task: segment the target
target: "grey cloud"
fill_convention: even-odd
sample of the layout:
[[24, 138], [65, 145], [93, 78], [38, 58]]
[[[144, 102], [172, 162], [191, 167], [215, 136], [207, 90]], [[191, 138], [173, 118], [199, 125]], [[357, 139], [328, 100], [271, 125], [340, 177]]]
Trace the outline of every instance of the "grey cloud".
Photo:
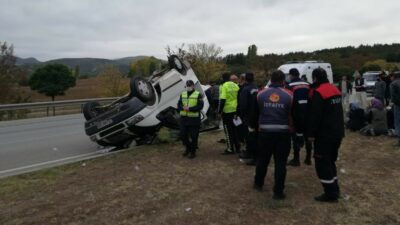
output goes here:
[[257, 44], [260, 54], [271, 53], [282, 53], [303, 50], [307, 51], [323, 48], [352, 45], [399, 42], [400, 30], [396, 28], [400, 22], [396, 12], [400, 7], [399, 0], [358, 0], [348, 1], [344, 0], [330, 1], [306, 0], [255, 0], [245, 1], [233, 0], [199, 1], [177, 0], [162, 1], [162, 0], [139, 1], [119, 0], [112, 1], [100, 0], [37, 0], [33, 1], [11, 0], [0, 0], [0, 4], [5, 7], [0, 8], [0, 40], [14, 43], [17, 54], [23, 57], [33, 56], [43, 60], [62, 57], [98, 57], [113, 58], [141, 54], [161, 56], [165, 55], [165, 45], [175, 46], [184, 43], [202, 42], [215, 43], [223, 48], [225, 53], [245, 52], [250, 44]]

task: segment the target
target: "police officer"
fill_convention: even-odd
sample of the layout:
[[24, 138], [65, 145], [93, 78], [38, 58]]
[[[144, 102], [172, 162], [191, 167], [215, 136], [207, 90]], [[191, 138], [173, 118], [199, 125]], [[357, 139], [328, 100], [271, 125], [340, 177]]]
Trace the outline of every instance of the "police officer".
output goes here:
[[238, 97], [239, 86], [235, 83], [230, 80], [230, 73], [225, 73], [222, 75], [223, 83], [220, 90], [220, 96], [219, 113], [221, 114], [223, 122], [224, 130], [226, 138], [227, 148], [222, 154], [234, 154], [235, 152], [240, 153], [240, 144], [237, 136], [237, 132], [233, 121], [237, 115]]
[[[300, 166], [300, 150], [304, 144], [304, 132], [306, 124], [307, 106], [308, 105], [309, 93], [310, 88], [308, 83], [303, 81], [299, 78], [300, 74], [296, 68], [291, 68], [289, 72], [290, 83], [288, 84], [289, 90], [293, 91], [293, 116], [295, 131], [292, 136], [293, 146], [293, 159], [287, 164], [293, 166]], [[306, 157], [304, 163], [310, 165], [311, 163], [311, 148], [310, 144], [306, 144]]]
[[324, 193], [322, 195], [315, 197], [315, 201], [328, 202], [337, 202], [340, 195], [340, 191], [338, 183], [336, 164], [335, 165], [338, 155], [338, 151], [341, 144], [341, 141], [344, 136], [344, 128], [343, 109], [341, 101], [341, 93], [335, 86], [329, 83], [326, 71], [321, 68], [313, 70], [312, 75], [315, 86], [313, 91], [309, 113], [310, 118], [307, 130], [309, 140], [314, 142], [314, 150], [315, 166], [317, 174], [324, 189]]
[[257, 134], [256, 130], [252, 130], [250, 133], [248, 129], [250, 117], [250, 113], [253, 108], [256, 101], [256, 97], [258, 92], [258, 88], [254, 83], [254, 74], [250, 72], [244, 74], [245, 81], [242, 86], [239, 96], [239, 115], [243, 122], [243, 127], [241, 135], [244, 137], [246, 145], [246, 151], [243, 152], [240, 157], [245, 161], [247, 165], [256, 165], [257, 141]]
[[284, 190], [286, 174], [286, 165], [291, 145], [291, 134], [292, 130], [291, 117], [293, 97], [291, 91], [284, 88], [284, 83], [285, 75], [280, 71], [274, 71], [271, 76], [271, 83], [269, 87], [258, 93], [255, 109], [250, 121], [250, 129], [254, 129], [258, 125], [259, 129], [258, 138], [258, 158], [256, 167], [256, 171], [254, 183], [254, 188], [257, 190], [261, 190], [264, 184], [264, 180], [267, 173], [267, 169], [272, 156], [274, 157], [275, 165], [275, 174], [274, 179], [275, 181], [273, 191], [274, 193], [273, 198], [277, 200], [281, 200], [285, 198]]
[[178, 110], [180, 111], [181, 121], [181, 137], [185, 150], [182, 156], [188, 156], [188, 158], [194, 158], [196, 155], [196, 151], [198, 147], [198, 139], [201, 121], [200, 117], [200, 113], [204, 105], [203, 101], [203, 97], [200, 92], [196, 91], [194, 87], [194, 83], [191, 79], [186, 82], [186, 91], [182, 92], [182, 93], [178, 102]]

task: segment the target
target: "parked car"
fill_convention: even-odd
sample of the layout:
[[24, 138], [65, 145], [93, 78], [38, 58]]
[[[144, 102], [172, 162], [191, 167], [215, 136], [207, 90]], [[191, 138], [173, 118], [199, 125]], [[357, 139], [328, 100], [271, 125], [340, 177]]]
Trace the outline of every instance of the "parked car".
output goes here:
[[375, 89], [375, 84], [378, 79], [379, 75], [383, 72], [379, 71], [368, 71], [364, 73], [363, 73], [362, 77], [364, 80], [364, 86], [367, 93], [372, 94], [374, 93]]
[[195, 87], [204, 97], [204, 107], [201, 113], [201, 118], [202, 122], [207, 121], [207, 113], [210, 109], [210, 105], [205, 93], [209, 86], [202, 85], [188, 63], [183, 61], [175, 55], [168, 57], [168, 68], [147, 78], [143, 77], [133, 77], [130, 82], [130, 93], [122, 97], [108, 105], [101, 106], [98, 102], [90, 102], [85, 104], [83, 108], [83, 113], [86, 120], [85, 125], [85, 131], [91, 140], [103, 146], [111, 146], [122, 147], [134, 139], [139, 144], [152, 140], [159, 129], [163, 126], [174, 129], [179, 129], [179, 114], [177, 111], [177, 104], [181, 93], [185, 88], [186, 81], [190, 79], [194, 81]]

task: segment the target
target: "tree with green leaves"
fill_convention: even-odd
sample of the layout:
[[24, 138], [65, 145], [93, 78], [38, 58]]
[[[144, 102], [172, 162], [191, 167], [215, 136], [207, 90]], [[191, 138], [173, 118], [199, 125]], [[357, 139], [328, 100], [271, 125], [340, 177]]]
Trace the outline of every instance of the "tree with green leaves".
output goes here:
[[397, 67], [395, 63], [390, 63], [385, 60], [381, 59], [377, 59], [379, 60], [368, 61], [364, 64], [362, 68], [362, 72], [371, 71], [380, 71], [382, 70], [391, 72], [396, 71]]
[[257, 59], [257, 46], [253, 44], [248, 47], [247, 59], [247, 63], [248, 67], [252, 67], [255, 66]]
[[70, 69], [66, 66], [62, 64], [48, 64], [48, 65], [38, 68], [29, 79], [29, 85], [31, 89], [50, 97], [54, 102], [55, 96], [64, 95], [66, 90], [70, 88], [75, 86], [76, 82], [76, 78], [72, 74]]

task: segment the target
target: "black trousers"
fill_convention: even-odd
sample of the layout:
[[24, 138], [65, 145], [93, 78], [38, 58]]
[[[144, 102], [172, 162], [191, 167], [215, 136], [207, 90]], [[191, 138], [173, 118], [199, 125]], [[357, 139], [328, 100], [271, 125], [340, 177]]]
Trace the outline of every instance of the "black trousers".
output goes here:
[[233, 122], [233, 121], [235, 114], [236, 113], [223, 113], [222, 116], [223, 123], [227, 146], [227, 151], [236, 152], [234, 151], [239, 152], [240, 150], [240, 143], [238, 137], [237, 130]]
[[237, 135], [238, 133], [238, 138], [241, 143], [246, 143], [247, 138], [249, 133], [248, 128], [247, 122], [242, 119], [242, 124], [237, 127], [235, 127], [236, 129]]
[[252, 132], [249, 132], [247, 137], [246, 140], [246, 150], [249, 154], [252, 159], [257, 160], [258, 152], [258, 144], [257, 146], [258, 140], [258, 132], [256, 131]]
[[186, 148], [186, 151], [195, 153], [198, 147], [198, 139], [200, 127], [200, 125], [181, 125], [181, 133], [180, 133], [183, 144]]
[[260, 187], [264, 185], [264, 180], [267, 173], [267, 169], [271, 158], [273, 155], [275, 164], [274, 185], [273, 191], [278, 194], [282, 194], [285, 186], [286, 170], [287, 159], [290, 151], [291, 145], [291, 135], [288, 133], [272, 133], [258, 132], [258, 156], [256, 168], [255, 184]]
[[338, 155], [338, 151], [340, 147], [341, 143], [341, 139], [331, 140], [333, 139], [323, 139], [317, 138], [314, 143], [314, 150], [315, 166], [316, 172], [324, 189], [325, 194], [329, 197], [334, 198], [338, 198], [340, 194], [340, 190], [337, 177], [337, 173], [336, 162]]
[[301, 140], [297, 137], [296, 138], [296, 134], [294, 134], [292, 135], [293, 151], [293, 160], [296, 161], [300, 161], [300, 151], [303, 146], [304, 145], [305, 145], [306, 153], [306, 159], [311, 159], [312, 143], [313, 142], [308, 141], [306, 136], [303, 136], [303, 141], [299, 141]]

